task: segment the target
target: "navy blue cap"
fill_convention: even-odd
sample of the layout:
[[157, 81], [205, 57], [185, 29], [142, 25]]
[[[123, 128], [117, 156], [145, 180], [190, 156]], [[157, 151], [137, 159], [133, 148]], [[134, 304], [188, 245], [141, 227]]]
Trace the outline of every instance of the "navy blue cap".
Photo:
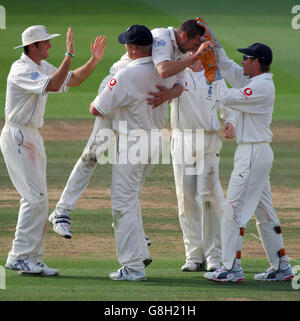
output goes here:
[[259, 43], [255, 43], [253, 44], [247, 48], [243, 48], [237, 49], [238, 51], [247, 55], [252, 56], [259, 59], [260, 62], [266, 65], [270, 65], [272, 62], [273, 54], [272, 56], [272, 51], [270, 47], [264, 44]]
[[138, 45], [143, 46], [151, 45], [153, 42], [153, 37], [151, 32], [146, 26], [140, 25], [134, 25], [130, 27], [125, 32], [119, 35], [118, 40], [121, 44], [134, 44]]

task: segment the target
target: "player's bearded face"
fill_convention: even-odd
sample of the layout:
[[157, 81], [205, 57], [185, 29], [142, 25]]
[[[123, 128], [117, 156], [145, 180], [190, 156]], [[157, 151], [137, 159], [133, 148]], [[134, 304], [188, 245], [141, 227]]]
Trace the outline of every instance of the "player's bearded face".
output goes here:
[[182, 53], [185, 53], [189, 51], [197, 51], [197, 50], [201, 44], [200, 37], [200, 35], [195, 36], [197, 37], [191, 38], [185, 38], [181, 40], [183, 41], [179, 44], [178, 45], [179, 48]]

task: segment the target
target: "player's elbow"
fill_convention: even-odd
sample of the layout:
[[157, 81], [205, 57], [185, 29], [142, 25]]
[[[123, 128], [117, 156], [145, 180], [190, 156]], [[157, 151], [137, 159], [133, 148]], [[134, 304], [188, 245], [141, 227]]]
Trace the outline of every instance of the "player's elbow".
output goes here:
[[73, 87], [78, 87], [82, 82], [79, 78], [74, 75], [74, 73], [73, 73], [67, 85]]
[[168, 68], [167, 68], [165, 63], [161, 63], [156, 66], [157, 71], [161, 78], [165, 79], [171, 76], [170, 75]]
[[169, 77], [170, 77], [169, 72], [167, 70], [163, 69], [159, 71], [158, 72], [161, 78], [165, 79]]

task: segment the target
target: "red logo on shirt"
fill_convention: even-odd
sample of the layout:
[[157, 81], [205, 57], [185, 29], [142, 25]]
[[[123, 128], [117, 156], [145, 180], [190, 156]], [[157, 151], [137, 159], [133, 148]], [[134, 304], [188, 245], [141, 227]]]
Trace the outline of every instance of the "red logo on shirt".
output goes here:
[[112, 78], [108, 85], [108, 87], [112, 92], [112, 88], [111, 87], [115, 86], [117, 82], [115, 78]]
[[111, 86], [117, 85], [115, 84], [117, 83], [116, 79], [112, 78], [109, 84]]
[[190, 90], [186, 87], [188, 87], [188, 83], [186, 82], [185, 81], [185, 85], [186, 89], [185, 87], [184, 91], [188, 91]]
[[252, 94], [252, 89], [250, 88], [246, 88], [244, 91], [244, 92], [247, 96], [251, 96]]

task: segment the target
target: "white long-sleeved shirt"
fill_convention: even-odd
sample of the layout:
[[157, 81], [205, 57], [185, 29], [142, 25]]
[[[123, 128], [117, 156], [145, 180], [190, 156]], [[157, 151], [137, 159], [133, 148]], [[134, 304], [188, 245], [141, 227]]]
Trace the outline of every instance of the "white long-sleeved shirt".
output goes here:
[[95, 98], [94, 105], [102, 115], [107, 116], [113, 115], [113, 129], [123, 134], [129, 133], [122, 133], [122, 130], [119, 126], [121, 121], [127, 121], [127, 130], [133, 134], [133, 130], [138, 135], [140, 129], [145, 130], [158, 129], [162, 129], [165, 125], [168, 118], [168, 104], [166, 102], [159, 107], [154, 109], [149, 106], [146, 99], [148, 91], [153, 91], [157, 90], [155, 86], [160, 85], [170, 88], [174, 85], [172, 79], [162, 79], [159, 75], [154, 67], [151, 56], [148, 57], [136, 59], [116, 73], [109, 83], [100, 94]]
[[[153, 62], [155, 66], [164, 61], [174, 61], [182, 59], [188, 55], [181, 52], [177, 44], [175, 35], [175, 31], [173, 27], [169, 27], [167, 28], [156, 28], [151, 31], [153, 38], [152, 52], [152, 56]], [[120, 59], [120, 60], [111, 67], [110, 73], [114, 73], [123, 67], [130, 62], [130, 58], [128, 56], [126, 52]], [[184, 86], [184, 82], [183, 78], [184, 76], [184, 72], [181, 72], [176, 75], [169, 77], [174, 81]]]
[[127, 53], [121, 57], [119, 61], [115, 62], [112, 66], [111, 65], [110, 72], [101, 82], [98, 89], [98, 95], [102, 94], [101, 93], [118, 71], [119, 71], [125, 67], [131, 62], [133, 61], [132, 59], [128, 57]]
[[[5, 117], [6, 121], [10, 121], [20, 125], [38, 128], [42, 127], [44, 123], [44, 116], [46, 103], [48, 94], [46, 88], [50, 80], [51, 76], [56, 70], [57, 68], [42, 59], [40, 65], [37, 64], [26, 55], [23, 53], [20, 59], [14, 62], [11, 67], [7, 80], [6, 102], [5, 109]], [[68, 89], [67, 84], [72, 74], [70, 70], [59, 92], [63, 92]]]
[[223, 80], [215, 82], [211, 85], [207, 85], [206, 79], [204, 75], [204, 70], [200, 72], [193, 72], [191, 69], [187, 68], [184, 72], [184, 90], [182, 94], [171, 102], [171, 125], [172, 129], [179, 129], [182, 131], [186, 129], [190, 129], [194, 130], [199, 129], [203, 129], [206, 131], [216, 131], [220, 130], [220, 123], [218, 117], [218, 111], [221, 111], [221, 114], [225, 121], [235, 125], [235, 112], [223, 106], [216, 98], [216, 91], [218, 87], [226, 87], [225, 81]]
[[220, 69], [222, 75], [233, 88], [223, 87], [219, 87], [216, 94], [222, 104], [238, 112], [236, 119], [236, 139], [237, 143], [248, 143], [271, 142], [273, 136], [270, 127], [274, 105], [275, 93], [275, 88], [271, 73], [264, 73], [254, 77], [250, 78], [243, 74], [243, 68], [228, 58], [223, 49], [219, 49]]

